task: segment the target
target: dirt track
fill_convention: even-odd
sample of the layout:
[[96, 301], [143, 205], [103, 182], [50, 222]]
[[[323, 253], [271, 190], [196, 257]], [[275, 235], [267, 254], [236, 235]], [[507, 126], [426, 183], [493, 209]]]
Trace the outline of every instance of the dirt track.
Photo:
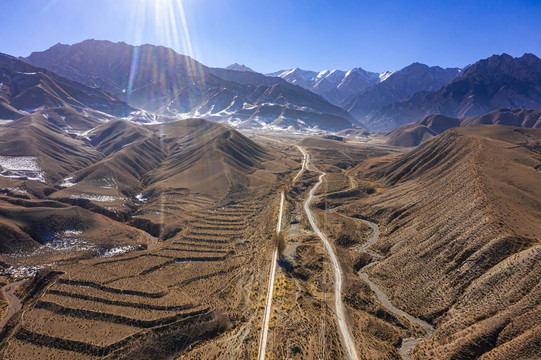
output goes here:
[[[335, 213], [341, 216], [356, 221], [361, 221], [370, 227], [373, 232], [372, 237], [365, 243], [359, 246], [357, 251], [369, 254], [373, 260], [368, 264], [361, 268], [358, 273], [362, 280], [367, 283], [382, 305], [390, 312], [399, 317], [405, 317], [409, 321], [418, 325], [425, 331], [426, 335], [422, 337], [412, 337], [402, 339], [402, 344], [398, 352], [404, 360], [408, 360], [412, 359], [411, 354], [412, 349], [433, 335], [434, 331], [434, 327], [430, 324], [403, 311], [392, 305], [387, 296], [376, 284], [371, 281], [366, 271], [369, 268], [374, 265], [384, 257], [369, 248], [376, 243], [380, 235], [380, 231], [378, 225], [372, 222], [367, 220], [350, 217], [338, 212]], [[350, 188], [338, 192], [351, 191], [355, 186], [355, 182], [352, 176], [348, 176], [350, 184]], [[335, 212], [338, 208], [335, 208], [329, 211]]]
[[[272, 256], [271, 264], [265, 309], [263, 320], [263, 324], [260, 338], [258, 354], [258, 360], [262, 360], [265, 359], [267, 342], [269, 319], [272, 306], [272, 296], [274, 289], [274, 285], [278, 252], [278, 249], [275, 249]], [[302, 152], [303, 156], [302, 164], [301, 168], [292, 181], [293, 184], [302, 174], [306, 168], [309, 160], [309, 154], [304, 151], [301, 147], [297, 146], [298, 149]], [[276, 229], [277, 235], [281, 230], [283, 207], [285, 196], [282, 191], [277, 227]]]
[[[265, 359], [269, 323], [272, 305], [272, 300], [274, 289], [274, 285], [275, 279], [278, 250], [279, 249], [275, 248], [271, 262], [271, 266], [268, 286], [262, 330], [259, 344], [258, 359], [261, 360]], [[283, 209], [284, 199], [284, 191], [281, 194], [280, 208], [278, 217], [278, 221], [276, 230], [277, 234], [281, 231], [281, 226]]]
[[420, 326], [427, 334], [423, 337], [416, 338], [414, 337], [402, 339], [402, 345], [399, 350], [401, 357], [406, 360], [411, 359], [411, 352], [415, 346], [419, 344], [431, 336], [434, 331], [434, 326], [399, 309], [392, 305], [387, 296], [377, 285], [370, 280], [365, 270], [376, 263], [381, 259], [381, 256], [368, 249], [371, 246], [378, 240], [380, 233], [379, 227], [375, 223], [362, 219], [357, 219], [371, 227], [374, 232], [371, 239], [360, 247], [359, 251], [372, 255], [375, 260], [369, 264], [360, 269], [358, 273], [361, 278], [367, 283], [375, 294], [377, 298], [386, 309], [397, 316], [406, 318], [411, 322]]
[[20, 310], [22, 306], [21, 302], [18, 298], [14, 293], [16, 287], [22, 284], [26, 280], [22, 280], [14, 282], [5, 285], [1, 290], [3, 295], [8, 302], [8, 310], [6, 314], [0, 322], [0, 331], [12, 316]]
[[[343, 343], [343, 346], [346, 354], [349, 359], [357, 359], [356, 349], [345, 318], [344, 307], [342, 301], [342, 273], [340, 265], [332, 246], [325, 236], [319, 228], [316, 222], [313, 214], [310, 209], [310, 205], [314, 198], [314, 194], [322, 183], [325, 175], [322, 171], [317, 184], [311, 189], [309, 195], [304, 204], [304, 209], [313, 230], [323, 242], [329, 255], [330, 260], [334, 271], [335, 301], [335, 308], [337, 321]], [[309, 169], [309, 165], [307, 160], [306, 164], [306, 168]]]

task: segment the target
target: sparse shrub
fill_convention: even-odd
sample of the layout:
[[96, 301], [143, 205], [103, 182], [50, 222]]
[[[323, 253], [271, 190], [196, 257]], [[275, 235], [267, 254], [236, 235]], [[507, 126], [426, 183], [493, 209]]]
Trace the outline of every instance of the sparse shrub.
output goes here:
[[372, 256], [370, 254], [366, 253], [361, 253], [360, 255], [355, 262], [353, 266], [355, 270], [355, 271], [359, 271], [361, 269], [365, 266], [369, 264], [372, 260]]
[[357, 240], [349, 234], [343, 232], [338, 235], [336, 240], [336, 244], [343, 247], [349, 247], [355, 245], [357, 242]]
[[320, 201], [318, 202], [314, 205], [317, 209], [323, 210], [326, 210], [327, 208], [327, 202], [325, 201]]
[[278, 250], [278, 254], [281, 260], [282, 257], [283, 259], [283, 253], [285, 249], [286, 244], [285, 240], [285, 236], [282, 230], [280, 232], [274, 235], [273, 237], [275, 245], [276, 246]]
[[231, 321], [229, 319], [226, 315], [222, 314], [218, 314], [216, 317], [216, 321], [219, 333], [224, 332], [230, 330], [232, 327]]

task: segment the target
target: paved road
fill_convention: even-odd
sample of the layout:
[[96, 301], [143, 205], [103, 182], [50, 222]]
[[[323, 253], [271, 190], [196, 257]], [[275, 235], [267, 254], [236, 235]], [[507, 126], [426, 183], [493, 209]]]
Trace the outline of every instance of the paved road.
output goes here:
[[[304, 204], [304, 209], [310, 223], [314, 231], [320, 238], [324, 244], [328, 253], [334, 272], [335, 298], [335, 310], [337, 321], [345, 352], [348, 359], [353, 360], [357, 360], [357, 355], [354, 342], [350, 333], [345, 316], [342, 300], [342, 273], [339, 262], [336, 256], [332, 246], [324, 234], [320, 230], [310, 209], [310, 205], [314, 198], [314, 194], [322, 183], [325, 173], [321, 172], [318, 183], [312, 188], [307, 199]], [[308, 170], [309, 168], [308, 160], [305, 165]]]
[[16, 313], [21, 310], [22, 305], [20, 300], [14, 293], [16, 287], [22, 284], [25, 280], [13, 282], [4, 286], [1, 290], [5, 299], [8, 301], [8, 310], [6, 314], [0, 321], [0, 331], [12, 316]]
[[[263, 322], [262, 330], [260, 338], [259, 348], [258, 355], [258, 360], [264, 360], [265, 358], [267, 345], [268, 329], [272, 304], [274, 286], [277, 262], [278, 250], [279, 249], [275, 248], [271, 262], [271, 266], [269, 278]], [[281, 229], [282, 218], [284, 199], [284, 192], [282, 192], [281, 197], [279, 213], [277, 226], [276, 230], [277, 236]]]

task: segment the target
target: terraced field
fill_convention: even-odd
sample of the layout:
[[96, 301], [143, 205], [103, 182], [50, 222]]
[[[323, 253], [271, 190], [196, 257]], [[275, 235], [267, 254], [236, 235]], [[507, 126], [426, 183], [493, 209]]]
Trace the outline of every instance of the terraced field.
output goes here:
[[[21, 298], [6, 305], [19, 305], [0, 332], [0, 359], [252, 359], [258, 357], [267, 359], [362, 358], [371, 359], [432, 358], [529, 358], [538, 353], [539, 333], [535, 324], [538, 245], [538, 195], [539, 145], [529, 143], [530, 133], [485, 127], [486, 139], [464, 127], [446, 134], [408, 154], [315, 138], [302, 139], [299, 146], [281, 140], [258, 135], [290, 161], [282, 168], [273, 163], [273, 174], [255, 170], [248, 175], [257, 192], [224, 176], [233, 185], [227, 194], [200, 193], [180, 186], [150, 186], [144, 181], [128, 196], [133, 209], [123, 214], [87, 201], [87, 209], [77, 209], [82, 229], [62, 228], [61, 234], [100, 234], [96, 241], [104, 252], [78, 252], [60, 260], [47, 258], [47, 266], [18, 289], [13, 281], [11, 295]], [[9, 195], [22, 185], [5, 185], [6, 212], [30, 203], [30, 210], [19, 211], [25, 215], [47, 204], [58, 214], [73, 210], [63, 203], [43, 200], [29, 191], [26, 199]], [[299, 173], [300, 151], [306, 154], [304, 164], [312, 164]], [[274, 237], [277, 218], [283, 232]], [[498, 158], [502, 165], [487, 165]], [[24, 217], [11, 216], [24, 225]], [[521, 158], [527, 166], [516, 164]], [[449, 218], [458, 224], [450, 227]]]
[[[150, 250], [133, 252], [109, 259], [84, 260], [58, 267], [59, 275], [50, 283], [41, 285], [47, 288], [32, 301], [28, 301], [20, 316], [9, 334], [11, 340], [5, 344], [4, 355], [5, 359], [94, 358], [125, 356], [133, 351], [145, 359], [179, 352], [182, 346], [215, 334], [221, 330], [220, 317], [220, 293], [230, 286], [249, 257], [246, 253], [255, 251], [248, 244], [248, 223], [258, 209], [250, 204], [235, 204], [222, 207], [212, 207], [212, 203], [205, 199], [184, 199], [181, 205], [196, 208], [183, 218], [188, 225], [186, 230]], [[138, 353], [144, 348], [153, 354]]]

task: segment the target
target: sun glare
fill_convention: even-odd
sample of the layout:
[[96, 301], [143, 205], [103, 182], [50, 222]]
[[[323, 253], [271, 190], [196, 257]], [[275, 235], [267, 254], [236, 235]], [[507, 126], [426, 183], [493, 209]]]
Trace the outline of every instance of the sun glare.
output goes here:
[[[130, 30], [136, 44], [143, 44], [148, 37], [155, 39], [155, 44], [164, 46], [188, 57], [185, 62], [186, 72], [194, 79], [201, 70], [194, 60], [193, 48], [188, 25], [182, 0], [137, 0], [133, 6], [133, 18]], [[165, 61], [163, 54], [153, 53], [142, 53], [140, 47], [134, 47], [127, 94], [129, 98], [134, 89], [134, 84], [140, 69], [152, 69], [152, 78], [154, 83], [164, 83], [164, 80], [171, 81], [164, 72], [164, 68], [159, 65], [159, 61]], [[184, 84], [172, 81], [171, 85], [176, 91], [180, 90]], [[172, 51], [168, 56], [171, 62], [175, 61]], [[174, 98], [169, 93], [170, 101]]]
[[[136, 0], [133, 6], [133, 18], [130, 30], [136, 44], [143, 44], [148, 35], [155, 39], [156, 45], [162, 45], [190, 58], [185, 60], [186, 71], [189, 77], [195, 79], [200, 70], [194, 60], [193, 50], [187, 21], [182, 0]], [[164, 58], [162, 52], [142, 52], [140, 47], [134, 46], [128, 84], [127, 94], [128, 100], [136, 89], [137, 80], [140, 71], [144, 72], [150, 70], [150, 81], [154, 84], [168, 85], [172, 91], [160, 94], [168, 103], [175, 100], [185, 84], [174, 80], [171, 73], [167, 74], [165, 68], [160, 62], [165, 61], [175, 62], [175, 55], [171, 52]], [[160, 201], [162, 218], [165, 212], [163, 207], [165, 202], [162, 197]], [[164, 223], [163, 217], [160, 222]], [[162, 112], [158, 109], [157, 113]], [[149, 34], [143, 32], [152, 32]]]
[[[139, 0], [135, 2], [133, 21], [131, 25], [131, 31], [135, 38], [135, 43], [141, 43], [143, 36], [143, 31], [152, 31], [155, 39], [161, 44], [174, 49], [183, 54], [193, 57], [193, 50], [187, 21], [182, 0]], [[151, 22], [150, 25], [147, 21]]]

